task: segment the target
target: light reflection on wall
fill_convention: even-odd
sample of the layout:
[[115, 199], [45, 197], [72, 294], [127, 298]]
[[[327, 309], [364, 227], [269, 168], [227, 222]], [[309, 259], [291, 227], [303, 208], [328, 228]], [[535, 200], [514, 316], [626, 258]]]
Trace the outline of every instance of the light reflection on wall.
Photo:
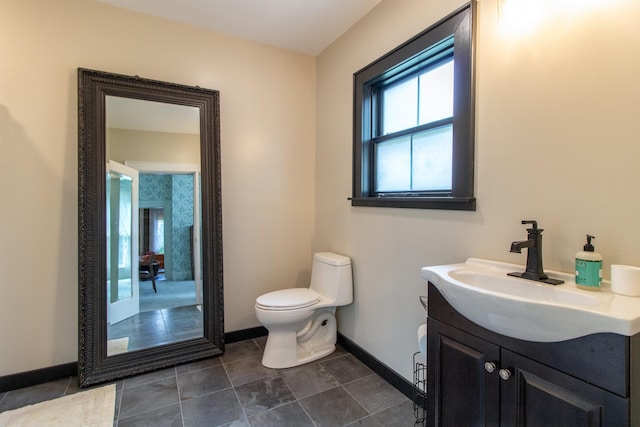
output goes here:
[[627, 3], [634, 0], [498, 0], [498, 14], [501, 31], [512, 37], [532, 35], [553, 25], [554, 30], [565, 30], [569, 27], [582, 15], [614, 8], [623, 3]]

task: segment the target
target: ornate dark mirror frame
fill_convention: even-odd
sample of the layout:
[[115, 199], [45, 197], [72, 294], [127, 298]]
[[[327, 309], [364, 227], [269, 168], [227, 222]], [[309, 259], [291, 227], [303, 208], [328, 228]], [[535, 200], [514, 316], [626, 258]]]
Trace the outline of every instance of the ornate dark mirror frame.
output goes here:
[[[220, 354], [224, 351], [222, 230], [221, 189], [219, 95], [218, 91], [111, 73], [78, 68], [78, 140], [79, 266], [79, 317], [78, 380], [81, 387]], [[202, 209], [203, 302], [204, 337], [115, 355], [107, 357], [106, 189], [106, 150], [105, 99], [107, 95], [197, 107], [200, 112], [200, 137]]]

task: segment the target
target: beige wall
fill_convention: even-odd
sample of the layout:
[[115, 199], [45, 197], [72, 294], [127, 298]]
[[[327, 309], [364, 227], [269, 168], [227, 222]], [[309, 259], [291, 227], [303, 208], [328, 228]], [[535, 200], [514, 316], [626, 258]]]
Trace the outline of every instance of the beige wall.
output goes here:
[[209, 33], [190, 27], [85, 0], [0, 0], [0, 195], [3, 201], [0, 207], [0, 376], [77, 361], [77, 66], [215, 89], [221, 94], [222, 173], [224, 245], [225, 329], [231, 331], [257, 326], [253, 305], [257, 295], [288, 285], [303, 285], [309, 273], [315, 216], [315, 58]]
[[477, 212], [468, 212], [352, 207], [346, 199], [351, 191], [352, 74], [466, 2], [462, 0], [386, 0], [317, 58], [317, 73], [316, 248], [327, 248], [353, 256], [355, 275], [355, 304], [339, 310], [339, 330], [404, 377], [411, 379], [411, 354], [417, 350], [416, 327], [425, 320], [417, 297], [427, 292], [419, 273], [422, 266], [460, 262], [471, 256], [524, 264], [526, 254], [509, 254], [510, 242], [527, 237], [520, 219], [537, 219], [544, 230], [544, 268], [573, 272], [573, 256], [582, 248], [585, 233], [596, 235], [595, 246], [605, 257], [605, 277], [612, 263], [640, 265], [640, 166], [640, 25], [640, 3], [632, 0], [592, 1], [530, 1], [525, 3], [542, 5], [555, 4], [528, 33], [522, 23], [515, 23], [515, 30], [502, 12], [499, 20], [496, 0], [479, 0], [477, 26], [476, 175]]
[[179, 163], [189, 163], [200, 164], [200, 136], [195, 134], [172, 133], [108, 128], [106, 132], [106, 158], [123, 164], [127, 161], [137, 161]]

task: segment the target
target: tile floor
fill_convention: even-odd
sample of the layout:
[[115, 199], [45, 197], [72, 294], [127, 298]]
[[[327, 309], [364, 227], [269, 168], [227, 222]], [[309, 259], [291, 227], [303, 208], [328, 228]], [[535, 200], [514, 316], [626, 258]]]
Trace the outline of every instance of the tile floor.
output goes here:
[[141, 312], [131, 317], [112, 325], [108, 325], [108, 339], [115, 339], [129, 336], [128, 350], [132, 351], [162, 345], [173, 342], [187, 340], [203, 336], [203, 316], [197, 305], [189, 305], [185, 306], [174, 307]]
[[[117, 381], [114, 427], [137, 426], [279, 426], [332, 426], [413, 426], [415, 421], [412, 402], [353, 356], [339, 347], [335, 353], [320, 360], [294, 368], [274, 370], [263, 367], [260, 363], [265, 337], [225, 345], [227, 350], [223, 356], [183, 365]], [[79, 391], [74, 377], [0, 394], [0, 412]]]

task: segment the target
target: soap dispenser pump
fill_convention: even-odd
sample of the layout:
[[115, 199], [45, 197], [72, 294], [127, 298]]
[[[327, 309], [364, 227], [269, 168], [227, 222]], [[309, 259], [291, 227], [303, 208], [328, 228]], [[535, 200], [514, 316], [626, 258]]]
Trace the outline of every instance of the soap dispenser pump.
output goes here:
[[575, 265], [575, 283], [578, 288], [589, 290], [600, 290], [602, 279], [602, 255], [594, 251], [595, 249], [591, 242], [595, 237], [591, 235], [586, 235], [587, 241], [582, 250], [576, 254]]

